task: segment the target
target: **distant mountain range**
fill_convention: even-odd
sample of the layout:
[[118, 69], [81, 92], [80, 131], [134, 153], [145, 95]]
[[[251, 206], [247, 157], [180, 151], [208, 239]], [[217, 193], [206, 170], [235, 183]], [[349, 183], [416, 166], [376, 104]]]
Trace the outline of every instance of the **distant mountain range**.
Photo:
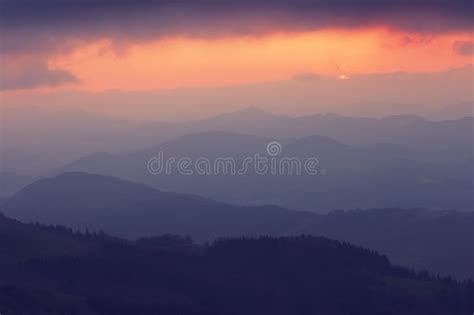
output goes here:
[[25, 175], [9, 172], [0, 172], [0, 198], [4, 198], [13, 195], [13, 194], [37, 179], [37, 176], [29, 175]]
[[147, 168], [147, 161], [163, 152], [164, 158], [187, 158], [194, 162], [203, 157], [214, 163], [218, 158], [232, 158], [239, 167], [245, 157], [252, 157], [256, 154], [267, 157], [266, 146], [276, 138], [245, 135], [228, 132], [207, 132], [180, 137], [149, 149], [121, 155], [102, 153], [84, 157], [60, 169], [59, 172], [70, 171], [81, 171], [109, 175], [147, 184], [158, 189], [202, 195], [221, 201], [236, 204], [250, 205], [273, 204], [290, 208], [318, 212], [325, 212], [336, 209], [389, 207], [404, 208], [413, 208], [417, 207], [444, 210], [454, 209], [470, 211], [474, 209], [472, 194], [474, 190], [474, 161], [468, 152], [460, 153], [468, 147], [466, 143], [455, 157], [446, 156], [446, 152], [438, 154], [412, 149], [395, 144], [383, 144], [359, 146], [347, 145], [325, 136], [311, 136], [303, 138], [278, 140], [282, 146], [282, 153], [276, 157], [279, 161], [283, 158], [296, 158], [302, 163], [312, 157], [318, 158], [320, 176], [309, 175], [304, 172], [298, 176], [284, 172], [273, 175], [256, 174], [252, 165], [249, 171], [237, 176], [214, 173], [210, 176], [198, 175], [183, 175], [176, 171], [152, 175]]
[[[294, 209], [321, 212], [337, 209], [389, 207], [402, 208], [418, 207], [439, 210], [453, 209], [470, 211], [474, 209], [474, 166], [473, 139], [474, 117], [447, 121], [430, 121], [417, 116], [391, 116], [380, 119], [370, 118], [351, 118], [333, 114], [317, 115], [292, 118], [268, 114], [255, 107], [249, 107], [243, 110], [202, 120], [181, 123], [139, 122], [119, 121], [76, 111], [44, 112], [34, 108], [28, 117], [28, 110], [7, 112], [7, 124], [3, 127], [0, 168], [0, 196], [11, 195], [41, 176], [58, 174], [67, 171], [83, 171], [109, 175], [146, 184], [159, 189], [196, 194], [233, 204], [252, 205], [273, 204]], [[263, 154], [268, 143], [276, 139], [283, 145], [283, 153], [277, 157], [318, 158], [318, 168], [325, 171], [328, 176], [256, 176], [251, 172], [243, 176], [182, 176], [178, 174], [153, 176], [146, 169], [146, 162], [161, 151], [168, 157], [187, 157], [195, 160], [204, 157], [213, 160], [219, 157], [229, 157], [241, 162], [246, 157]], [[25, 136], [22, 132], [27, 125], [34, 137]]]
[[[297, 237], [221, 239], [208, 245], [196, 245], [189, 239], [168, 235], [129, 241], [94, 232], [78, 233], [61, 226], [26, 225], [0, 215], [0, 313], [5, 314], [88, 314], [183, 314], [192, 315], [245, 314], [265, 314], [282, 315], [298, 313], [303, 314], [352, 315], [360, 314], [375, 315], [383, 314], [404, 315], [420, 314], [457, 315], [469, 314], [474, 310], [473, 303], [473, 281], [462, 283], [454, 281], [450, 278], [440, 279], [423, 272], [417, 273], [390, 263], [387, 257], [370, 250], [320, 237], [301, 236]], [[113, 192], [117, 188], [109, 178]]]
[[56, 177], [43, 179], [28, 186], [0, 205], [1, 211], [10, 217], [26, 222], [63, 225], [77, 229], [93, 231], [103, 230], [110, 234], [132, 239], [166, 233], [189, 235], [200, 242], [212, 240], [219, 237], [233, 237], [266, 235], [275, 236], [308, 234], [325, 236], [378, 250], [387, 255], [396, 263], [428, 270], [436, 274], [451, 275], [461, 278], [474, 276], [474, 255], [470, 241], [474, 235], [474, 213], [436, 212], [427, 210], [377, 209], [362, 211], [338, 211], [323, 215], [289, 210], [274, 206], [248, 207], [234, 206], [195, 196], [159, 191], [142, 184], [138, 184], [106, 176], [82, 173], [66, 173]]
[[[1, 160], [0, 171], [26, 174], [43, 173], [79, 158], [96, 152], [121, 153], [145, 149], [185, 135], [213, 131], [225, 131], [271, 138], [288, 139], [318, 135], [330, 137], [337, 141], [350, 145], [374, 145], [384, 143], [402, 146], [435, 156], [441, 155], [454, 160], [472, 158], [474, 118], [468, 117], [447, 121], [430, 121], [418, 116], [390, 116], [383, 118], [357, 118], [341, 116], [336, 114], [321, 114], [296, 117], [280, 116], [269, 114], [255, 107], [248, 107], [238, 111], [219, 115], [208, 119], [177, 123], [165, 122], [128, 121], [102, 117], [84, 112], [72, 110], [54, 111], [32, 107], [2, 108], [3, 114], [0, 154]], [[26, 135], [23, 130], [29, 130]], [[468, 106], [460, 104], [462, 108]]]

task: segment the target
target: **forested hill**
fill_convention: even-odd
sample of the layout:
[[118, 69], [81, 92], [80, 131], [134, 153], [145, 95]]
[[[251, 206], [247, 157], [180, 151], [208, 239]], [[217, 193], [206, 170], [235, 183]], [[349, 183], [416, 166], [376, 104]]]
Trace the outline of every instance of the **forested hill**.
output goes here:
[[147, 186], [107, 176], [84, 173], [65, 173], [58, 176], [40, 180], [26, 187], [0, 206], [0, 212], [26, 223], [56, 224], [83, 230], [103, 230], [109, 234], [128, 239], [135, 239], [168, 233], [180, 235], [189, 235], [197, 242], [211, 241], [219, 237], [257, 236], [261, 235], [282, 236], [309, 234], [348, 242], [380, 251], [396, 263], [419, 269], [426, 269], [434, 274], [449, 275], [461, 279], [474, 277], [474, 257], [471, 243], [467, 241], [474, 238], [474, 212], [434, 211], [419, 209], [378, 209], [355, 211], [334, 211], [327, 215], [291, 210], [273, 206], [236, 206], [193, 195], [159, 191]]
[[294, 237], [265, 237], [220, 239], [211, 244], [197, 246], [190, 239], [167, 235], [133, 241], [117, 239], [99, 232], [75, 233], [65, 228], [26, 225], [1, 216], [0, 256], [12, 258], [0, 266], [0, 313], [4, 315], [17, 314], [199, 314], [207, 315], [218, 314], [330, 314], [334, 315], [351, 314], [450, 314], [473, 314], [474, 288], [472, 282], [459, 283], [449, 279], [432, 278], [426, 273], [414, 273], [407, 269], [392, 265], [387, 258], [373, 251], [321, 237], [302, 236]]

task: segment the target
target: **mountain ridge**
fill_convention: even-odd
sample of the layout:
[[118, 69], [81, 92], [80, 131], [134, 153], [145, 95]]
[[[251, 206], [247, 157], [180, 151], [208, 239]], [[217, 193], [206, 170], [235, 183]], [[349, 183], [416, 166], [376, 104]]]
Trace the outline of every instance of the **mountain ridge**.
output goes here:
[[[296, 211], [270, 205], [257, 207], [234, 206], [197, 196], [159, 191], [146, 186], [104, 176], [81, 173], [71, 173], [37, 183], [0, 205], [0, 211], [23, 222], [63, 225], [82, 230], [102, 230], [112, 235], [133, 239], [167, 233], [191, 236], [199, 242], [210, 241], [220, 237], [232, 237], [266, 235], [272, 236], [298, 235], [302, 234], [321, 235], [379, 250], [398, 263], [418, 268], [424, 268], [440, 274], [448, 274], [448, 270], [453, 271], [457, 277], [474, 276], [472, 249], [465, 240], [474, 237], [474, 213], [438, 212], [425, 210], [381, 209], [335, 212], [325, 215]], [[439, 257], [439, 250], [451, 252], [449, 257]], [[426, 239], [435, 240], [431, 245], [427, 247]], [[85, 187], [83, 192], [78, 191], [78, 187]]]

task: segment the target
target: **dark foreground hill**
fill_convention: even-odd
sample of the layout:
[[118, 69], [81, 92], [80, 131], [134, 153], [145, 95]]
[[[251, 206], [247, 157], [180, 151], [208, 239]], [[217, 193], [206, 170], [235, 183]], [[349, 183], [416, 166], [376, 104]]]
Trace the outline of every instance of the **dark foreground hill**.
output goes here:
[[238, 207], [195, 196], [158, 191], [142, 184], [136, 184], [111, 177], [82, 173], [67, 173], [59, 176], [38, 181], [24, 189], [0, 206], [0, 210], [9, 216], [26, 222], [63, 225], [84, 231], [103, 230], [110, 234], [129, 239], [134, 239], [167, 233], [183, 235], [189, 235], [198, 242], [211, 241], [219, 237], [233, 237], [267, 235], [280, 236], [307, 234], [324, 236], [377, 250], [387, 255], [392, 261], [418, 269], [426, 269], [435, 274], [450, 275], [461, 279], [469, 277], [474, 278], [474, 251], [472, 247], [474, 236], [474, 213], [439, 212], [417, 209], [378, 209], [354, 211], [338, 211], [325, 215], [289, 210], [273, 206], [257, 207]]
[[[274, 238], [268, 237], [229, 239], [221, 239], [209, 245], [200, 246], [187, 239], [170, 236], [155, 237], [132, 242], [109, 237], [102, 234], [76, 234], [64, 228], [26, 225], [1, 216], [0, 251], [2, 258], [8, 257], [9, 261], [0, 265], [0, 312], [5, 315], [18, 314], [30, 315], [53, 314], [171, 314], [193, 315], [234, 314], [270, 314], [274, 315], [313, 314], [340, 315], [377, 314], [412, 315], [434, 314], [465, 315], [473, 312], [474, 290], [472, 282], [459, 283], [451, 280], [434, 278], [425, 273], [417, 274], [407, 269], [392, 265], [386, 257], [372, 251], [320, 237], [303, 236]], [[82, 249], [75, 251], [70, 249], [78, 245]]]

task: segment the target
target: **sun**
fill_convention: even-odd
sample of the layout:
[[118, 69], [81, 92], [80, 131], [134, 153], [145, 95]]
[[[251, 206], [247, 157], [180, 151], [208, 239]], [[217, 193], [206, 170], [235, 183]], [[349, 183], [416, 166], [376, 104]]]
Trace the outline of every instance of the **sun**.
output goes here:
[[350, 78], [347, 74], [343, 74], [339, 76], [339, 79], [342, 80], [349, 80]]

